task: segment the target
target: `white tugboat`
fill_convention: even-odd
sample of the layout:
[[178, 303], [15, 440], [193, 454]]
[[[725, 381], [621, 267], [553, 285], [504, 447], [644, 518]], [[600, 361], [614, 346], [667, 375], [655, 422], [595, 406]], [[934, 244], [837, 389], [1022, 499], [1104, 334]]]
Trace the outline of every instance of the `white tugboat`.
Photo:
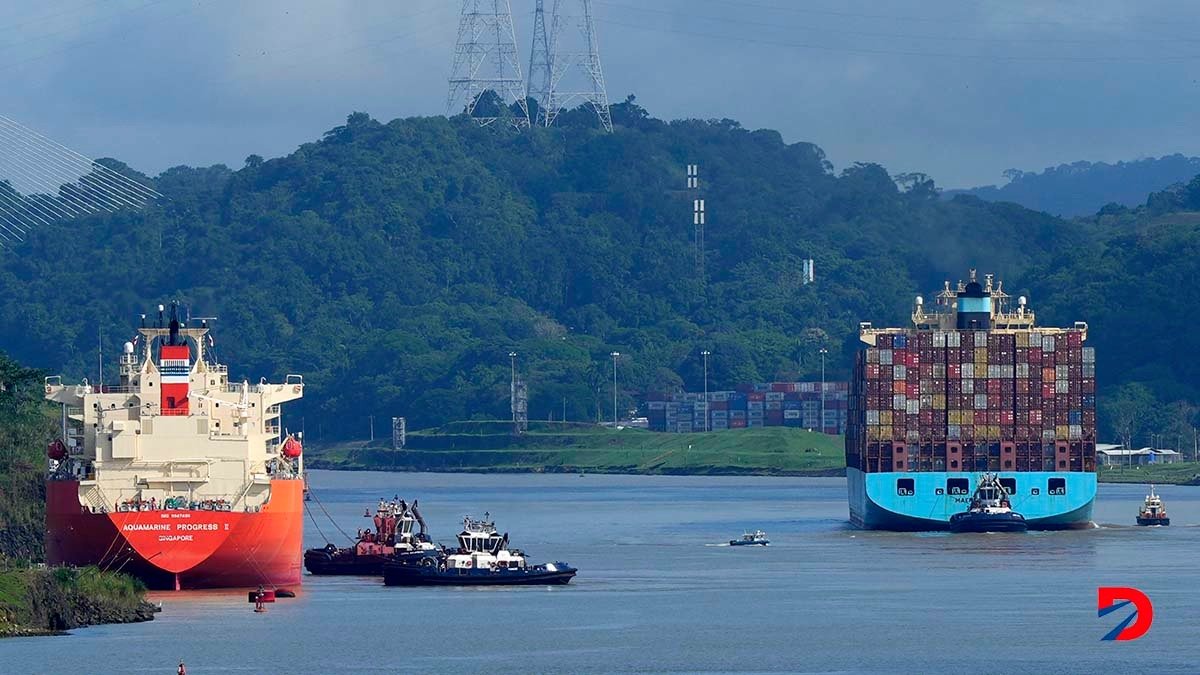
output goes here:
[[392, 560], [383, 565], [384, 583], [389, 586], [440, 585], [555, 585], [568, 584], [578, 571], [563, 561], [529, 566], [523, 551], [508, 548], [508, 534], [499, 534], [486, 513], [483, 520], [464, 518], [464, 526], [458, 537], [458, 550], [412, 560]]
[[1023, 515], [1012, 510], [1007, 492], [994, 473], [986, 473], [981, 476], [968, 510], [951, 516], [949, 523], [952, 532], [1025, 532], [1028, 527]]
[[730, 546], [745, 546], [758, 545], [765, 546], [769, 544], [769, 540], [766, 533], [760, 529], [752, 533], [748, 532], [743, 534], [740, 539], [730, 540], [729, 543]]
[[1138, 526], [1167, 526], [1171, 523], [1166, 510], [1160, 497], [1155, 493], [1153, 484], [1151, 485], [1150, 492], [1146, 497], [1143, 505], [1138, 515], [1136, 522]]

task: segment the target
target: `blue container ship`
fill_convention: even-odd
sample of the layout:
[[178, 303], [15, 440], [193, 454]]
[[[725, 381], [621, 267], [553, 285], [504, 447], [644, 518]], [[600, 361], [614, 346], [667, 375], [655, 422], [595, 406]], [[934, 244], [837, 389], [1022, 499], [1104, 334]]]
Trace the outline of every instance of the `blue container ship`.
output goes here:
[[945, 284], [931, 308], [916, 297], [910, 328], [875, 328], [863, 322], [850, 391], [846, 451], [850, 521], [859, 528], [909, 531], [948, 530], [951, 516], [967, 509], [981, 475], [994, 472], [1008, 494], [1013, 510], [1023, 515], [1031, 529], [1089, 528], [1097, 485], [1095, 455], [1095, 353], [1086, 343], [1087, 323], [1079, 322], [1068, 328], [1040, 328], [1022, 296], [1012, 308], [1010, 298], [989, 274], [981, 282], [972, 269], [967, 283]]

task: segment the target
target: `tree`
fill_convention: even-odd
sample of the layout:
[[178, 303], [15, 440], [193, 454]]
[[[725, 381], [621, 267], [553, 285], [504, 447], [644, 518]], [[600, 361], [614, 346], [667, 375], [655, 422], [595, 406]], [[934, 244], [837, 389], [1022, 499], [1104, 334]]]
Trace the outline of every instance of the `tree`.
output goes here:
[[1145, 420], [1155, 404], [1155, 399], [1149, 389], [1140, 383], [1127, 383], [1118, 388], [1110, 397], [1105, 399], [1103, 409], [1105, 415], [1126, 449], [1132, 450], [1137, 432], [1144, 428]]

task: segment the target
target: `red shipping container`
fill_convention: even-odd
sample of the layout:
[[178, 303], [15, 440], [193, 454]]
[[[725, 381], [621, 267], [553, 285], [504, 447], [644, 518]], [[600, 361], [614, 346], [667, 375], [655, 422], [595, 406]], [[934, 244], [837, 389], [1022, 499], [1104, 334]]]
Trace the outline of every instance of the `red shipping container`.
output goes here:
[[905, 394], [907, 389], [907, 383], [904, 381], [893, 381], [893, 394]]
[[986, 390], [988, 394], [1001, 394], [1001, 380], [993, 378], [987, 380]]
[[989, 409], [999, 409], [1001, 406], [1001, 396], [998, 394], [987, 394], [987, 402]]
[[996, 410], [988, 410], [987, 413], [987, 423], [990, 425], [997, 425], [1001, 423], [1000, 411]]
[[748, 394], [748, 401], [765, 401], [765, 392], [752, 392]]
[[977, 426], [982, 426], [988, 424], [987, 417], [987, 411], [980, 410], [974, 411], [973, 418], [974, 424]]
[[729, 428], [746, 428], [747, 420], [743, 418], [739, 418], [737, 419], [730, 419], [728, 422]]
[[1053, 399], [1055, 395], [1055, 386], [1052, 381], [1049, 383], [1043, 383], [1042, 388], [1042, 396], [1043, 400], [1049, 399]]
[[1009, 410], [1000, 411], [1000, 425], [1007, 425], [1011, 426], [1015, 424], [1015, 416], [1014, 412]]
[[1021, 394], [1027, 394], [1030, 390], [1030, 380], [1022, 378], [1015, 381], [1016, 393]]
[[729, 406], [728, 401], [713, 401], [709, 403], [710, 410], [728, 410]]
[[1042, 352], [1041, 348], [1037, 347], [1030, 347], [1028, 355], [1028, 360], [1030, 364], [1040, 364], [1042, 357]]

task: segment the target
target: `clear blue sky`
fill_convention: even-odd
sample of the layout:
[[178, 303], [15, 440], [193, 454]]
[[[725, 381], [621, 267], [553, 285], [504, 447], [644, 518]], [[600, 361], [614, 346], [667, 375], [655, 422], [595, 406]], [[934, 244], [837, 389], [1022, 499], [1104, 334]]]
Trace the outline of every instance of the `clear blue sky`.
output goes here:
[[[594, 0], [610, 98], [618, 101], [631, 92], [656, 117], [729, 117], [749, 126], [779, 129], [787, 140], [816, 142], [839, 169], [855, 161], [877, 161], [894, 173], [924, 170], [946, 188], [1000, 182], [1005, 168], [1032, 170], [1079, 159], [1112, 161], [1172, 153], [1200, 154], [1200, 4], [1178, 0], [1083, 0], [1028, 2], [1021, 0]], [[9, 0], [0, 14], [0, 112], [91, 156], [114, 156], [149, 174], [177, 164], [240, 164], [251, 153], [274, 157], [317, 137], [358, 109], [380, 119], [442, 113], [460, 3], [456, 0]], [[512, 0], [522, 61], [528, 58], [533, 0]]]

